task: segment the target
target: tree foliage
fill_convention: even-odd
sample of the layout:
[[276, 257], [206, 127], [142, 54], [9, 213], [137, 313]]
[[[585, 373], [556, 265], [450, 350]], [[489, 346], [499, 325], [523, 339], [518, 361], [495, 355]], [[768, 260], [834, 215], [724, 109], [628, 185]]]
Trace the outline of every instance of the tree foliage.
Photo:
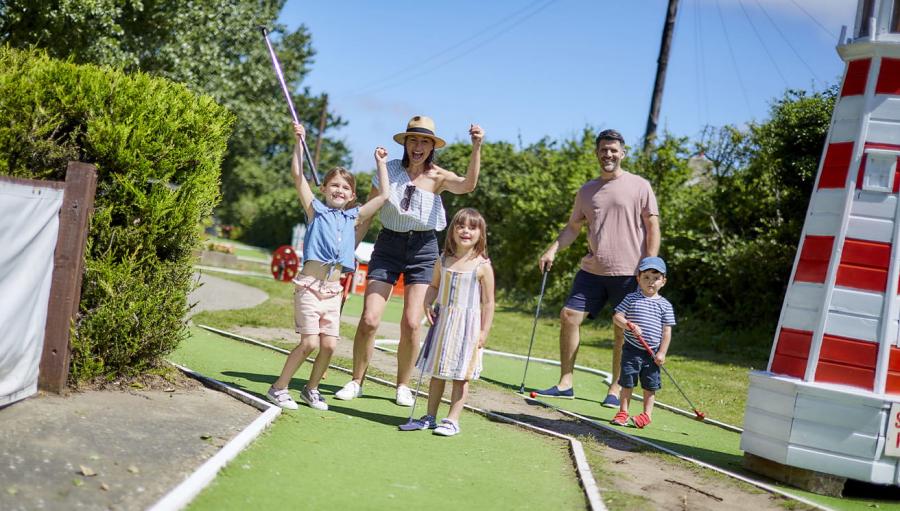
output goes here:
[[[175, 0], [1, 0], [0, 5], [0, 41], [19, 48], [38, 46], [52, 56], [80, 63], [107, 65], [129, 72], [142, 71], [185, 84], [194, 91], [210, 95], [237, 117], [222, 168], [222, 203], [218, 211], [224, 222], [237, 224], [257, 242], [276, 244], [290, 240], [281, 237], [299, 217], [299, 211], [285, 217], [282, 188], [291, 186], [286, 154], [293, 145], [290, 117], [258, 26], [271, 27], [271, 38], [290, 88], [295, 92], [292, 99], [312, 142], [318, 135], [319, 119], [325, 100], [301, 86], [314, 56], [309, 32], [302, 26], [293, 32], [274, 22], [285, 1], [261, 2], [246, 0], [193, 0], [189, 3]], [[349, 165], [349, 152], [341, 140], [324, 139], [320, 166]], [[337, 115], [327, 114], [325, 132], [345, 123]]]

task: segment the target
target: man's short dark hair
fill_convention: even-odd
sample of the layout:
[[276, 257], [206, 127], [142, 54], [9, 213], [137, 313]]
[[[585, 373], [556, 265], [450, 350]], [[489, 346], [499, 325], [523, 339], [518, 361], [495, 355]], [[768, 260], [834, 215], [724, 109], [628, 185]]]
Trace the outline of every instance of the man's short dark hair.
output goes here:
[[612, 129], [608, 129], [600, 132], [597, 136], [595, 142], [595, 147], [599, 146], [599, 143], [604, 140], [617, 141], [624, 147], [625, 143], [624, 137], [616, 130]]

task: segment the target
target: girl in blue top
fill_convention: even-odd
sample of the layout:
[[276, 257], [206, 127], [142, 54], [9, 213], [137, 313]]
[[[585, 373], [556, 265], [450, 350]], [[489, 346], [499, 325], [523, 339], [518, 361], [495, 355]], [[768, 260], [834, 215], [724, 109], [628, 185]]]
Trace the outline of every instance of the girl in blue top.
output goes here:
[[300, 393], [300, 398], [313, 408], [320, 410], [329, 409], [318, 390], [319, 383], [330, 362], [339, 334], [340, 310], [342, 286], [339, 281], [343, 273], [355, 271], [355, 225], [371, 218], [388, 199], [390, 190], [386, 163], [387, 151], [381, 147], [376, 148], [375, 155], [380, 193], [361, 206], [356, 206], [355, 177], [344, 168], [336, 167], [326, 174], [321, 187], [324, 203], [315, 197], [303, 171], [303, 144], [299, 141], [306, 136], [302, 124], [293, 124], [297, 140], [291, 166], [297, 192], [308, 221], [303, 247], [303, 268], [294, 280], [295, 331], [300, 334], [300, 343], [289, 355], [279, 377], [267, 392], [267, 398], [282, 408], [297, 409], [299, 405], [290, 397], [287, 387], [295, 372], [312, 351], [319, 349], [308, 382]]

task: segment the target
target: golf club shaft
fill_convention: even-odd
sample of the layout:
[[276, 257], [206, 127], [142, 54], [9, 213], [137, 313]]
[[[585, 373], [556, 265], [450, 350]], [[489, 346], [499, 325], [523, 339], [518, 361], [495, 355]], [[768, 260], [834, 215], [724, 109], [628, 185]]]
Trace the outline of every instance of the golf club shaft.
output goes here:
[[[301, 124], [297, 115], [292, 101], [290, 92], [286, 84], [281, 67], [273, 47], [268, 37], [268, 30], [264, 27], [260, 27], [268, 50], [271, 58], [273, 67], [277, 77], [294, 123]], [[305, 157], [310, 168], [313, 179], [316, 186], [320, 185], [318, 174], [306, 143], [305, 137], [301, 137], [300, 140], [303, 147]]]
[[536, 326], [539, 316], [541, 308], [542, 300], [544, 294], [548, 273], [549, 275], [549, 267], [543, 271], [541, 287], [535, 314], [526, 362], [525, 370], [523, 376], [522, 382], [520, 385], [520, 392], [524, 392], [524, 385], [526, 380], [529, 363], [536, 331]]
[[[691, 407], [694, 412], [698, 413], [697, 409], [677, 382], [663, 365], [656, 364], [660, 367]], [[636, 334], [632, 328], [632, 332], [639, 341], [654, 360], [656, 355], [648, 344], [641, 335]]]
[[425, 363], [427, 362], [427, 357], [430, 351], [430, 346], [433, 340], [434, 333], [433, 331], [436, 327], [437, 319], [437, 315], [440, 312], [436, 312], [431, 326], [426, 336], [424, 344], [421, 352], [422, 364], [417, 382], [413, 405], [410, 414], [408, 421], [408, 423], [412, 421], [414, 415], [417, 402], [420, 391], [420, 387], [424, 374]]

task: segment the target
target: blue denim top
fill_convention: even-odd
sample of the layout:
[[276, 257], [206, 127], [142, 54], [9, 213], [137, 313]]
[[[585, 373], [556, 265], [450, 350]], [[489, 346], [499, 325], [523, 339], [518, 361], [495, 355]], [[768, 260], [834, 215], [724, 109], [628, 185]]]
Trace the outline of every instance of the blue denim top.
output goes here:
[[346, 210], [331, 208], [315, 197], [312, 203], [314, 214], [304, 237], [303, 256], [304, 261], [311, 260], [329, 264], [342, 266], [342, 272], [355, 272], [355, 224], [359, 214], [358, 206]]

